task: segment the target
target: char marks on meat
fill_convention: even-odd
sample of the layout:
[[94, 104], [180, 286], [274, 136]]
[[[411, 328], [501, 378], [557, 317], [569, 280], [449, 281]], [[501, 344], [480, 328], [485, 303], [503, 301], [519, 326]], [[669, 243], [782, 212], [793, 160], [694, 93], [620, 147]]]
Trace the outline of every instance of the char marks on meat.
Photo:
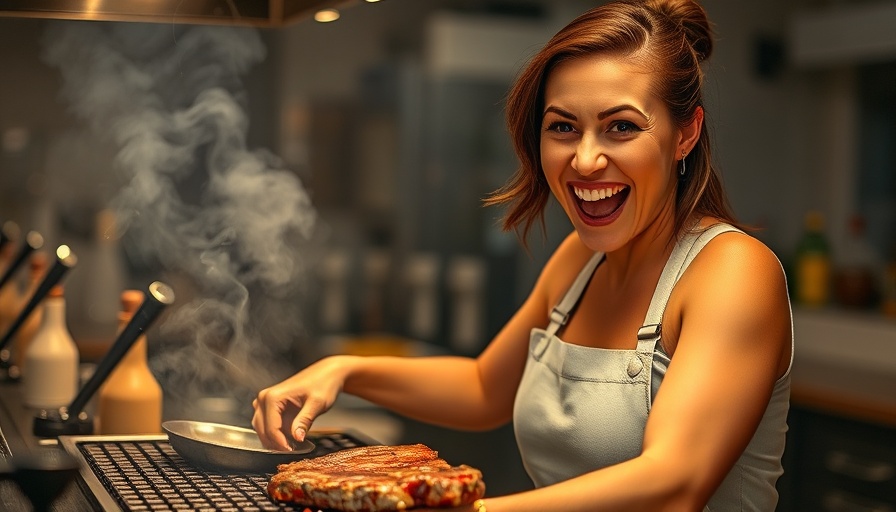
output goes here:
[[448, 468], [448, 463], [438, 457], [438, 452], [422, 444], [392, 446], [379, 445], [360, 447], [342, 450], [316, 458], [303, 460], [277, 466], [279, 471], [318, 470], [345, 468], [354, 471], [374, 471], [418, 465], [441, 464]]
[[351, 512], [371, 512], [398, 511], [421, 507], [453, 507], [471, 503], [484, 495], [485, 487], [480, 470], [465, 465], [453, 466], [437, 456], [437, 452], [422, 444], [392, 446], [370, 446], [347, 449], [319, 457], [280, 465], [268, 485], [268, 492], [276, 500], [309, 506]]

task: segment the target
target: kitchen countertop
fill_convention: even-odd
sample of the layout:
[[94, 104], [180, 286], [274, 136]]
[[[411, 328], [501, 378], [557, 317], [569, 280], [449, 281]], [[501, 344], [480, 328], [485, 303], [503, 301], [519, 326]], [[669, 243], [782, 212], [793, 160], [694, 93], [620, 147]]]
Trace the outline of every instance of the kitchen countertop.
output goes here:
[[865, 313], [823, 309], [818, 310], [794, 308], [795, 353], [792, 374], [792, 404], [864, 421], [896, 427], [896, 320]]
[[[794, 312], [795, 353], [792, 374], [792, 402], [794, 406], [804, 407], [896, 428], [896, 321], [858, 314], [821, 310], [804, 310], [796, 308]], [[30, 433], [34, 414], [22, 405], [17, 383], [0, 383], [0, 434], [8, 450], [0, 450], [0, 459], [41, 449], [60, 449], [51, 442], [40, 441]], [[13, 482], [0, 482], [0, 508], [14, 512], [31, 510], [30, 504]], [[77, 485], [71, 484], [54, 504], [51, 510], [90, 510], [94, 507]]]
[[883, 372], [845, 368], [835, 362], [825, 361], [806, 361], [793, 365], [791, 400], [793, 404], [865, 421], [896, 427], [896, 374]]
[[[0, 450], [0, 459], [25, 455], [41, 450], [62, 450], [54, 440], [49, 443], [43, 442], [31, 434], [34, 413], [26, 408], [21, 401], [21, 391], [17, 383], [5, 382], [0, 384], [0, 444], [9, 450]], [[82, 492], [76, 481], [72, 481], [48, 510], [64, 512], [87, 510], [94, 510], [93, 506]], [[13, 481], [0, 481], [0, 510], [11, 512], [29, 512], [33, 508], [27, 498]]]

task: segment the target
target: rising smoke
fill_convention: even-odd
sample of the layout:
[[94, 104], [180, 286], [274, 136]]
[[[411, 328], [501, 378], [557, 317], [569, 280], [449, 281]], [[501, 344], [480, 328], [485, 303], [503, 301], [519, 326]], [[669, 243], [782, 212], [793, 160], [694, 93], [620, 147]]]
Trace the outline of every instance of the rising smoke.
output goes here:
[[152, 367], [167, 393], [180, 393], [187, 404], [199, 395], [225, 395], [242, 401], [303, 362], [288, 357], [306, 352], [300, 304], [303, 280], [314, 258], [315, 212], [300, 180], [269, 151], [247, 148], [248, 118], [243, 77], [265, 58], [266, 51], [258, 31], [249, 28], [120, 23], [62, 22], [50, 26], [45, 37], [45, 60], [60, 71], [63, 80], [62, 97], [96, 140], [116, 147], [114, 166], [122, 184], [109, 205], [117, 212], [129, 259], [141, 268], [157, 268], [174, 287], [179, 298], [157, 329], [162, 347], [150, 345]]

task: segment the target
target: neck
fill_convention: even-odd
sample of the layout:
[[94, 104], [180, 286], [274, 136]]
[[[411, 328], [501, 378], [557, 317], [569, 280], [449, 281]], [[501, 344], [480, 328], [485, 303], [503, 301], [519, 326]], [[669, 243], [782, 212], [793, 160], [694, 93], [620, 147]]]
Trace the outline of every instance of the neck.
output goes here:
[[629, 283], [638, 281], [652, 275], [654, 270], [659, 273], [665, 264], [675, 244], [675, 233], [674, 228], [675, 212], [673, 204], [669, 204], [659, 214], [653, 222], [624, 246], [606, 255], [605, 265], [607, 269], [611, 285], [623, 287]]

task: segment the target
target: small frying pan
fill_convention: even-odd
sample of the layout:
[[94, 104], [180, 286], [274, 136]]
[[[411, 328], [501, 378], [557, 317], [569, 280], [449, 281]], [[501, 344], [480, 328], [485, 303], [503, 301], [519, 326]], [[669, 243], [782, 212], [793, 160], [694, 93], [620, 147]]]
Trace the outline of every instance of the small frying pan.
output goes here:
[[161, 426], [168, 435], [169, 442], [174, 450], [188, 462], [202, 468], [217, 471], [243, 473], [273, 473], [277, 471], [277, 465], [296, 461], [305, 458], [315, 450], [315, 445], [310, 441], [294, 442], [293, 451], [277, 451], [264, 448], [254, 430], [222, 424], [183, 420], [165, 421]]

